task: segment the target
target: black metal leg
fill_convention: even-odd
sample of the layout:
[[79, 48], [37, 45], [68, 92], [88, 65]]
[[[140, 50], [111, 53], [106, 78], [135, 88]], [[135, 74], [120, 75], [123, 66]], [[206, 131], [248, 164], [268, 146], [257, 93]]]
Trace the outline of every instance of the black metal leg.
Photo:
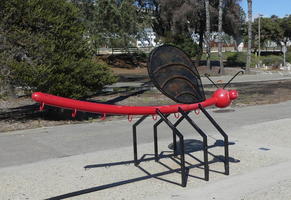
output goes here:
[[229, 175], [229, 145], [228, 136], [224, 131], [217, 123], [212, 117], [202, 106], [202, 105], [199, 104], [199, 107], [200, 109], [209, 120], [219, 132], [224, 138], [224, 144], [225, 158], [224, 162], [225, 168], [225, 174], [228, 175]]
[[181, 160], [180, 164], [181, 168], [181, 171], [182, 187], [186, 187], [186, 171], [185, 162], [184, 145], [184, 138], [182, 134], [179, 131], [167, 118], [164, 114], [162, 114], [157, 108], [157, 113], [161, 118], [173, 131], [179, 138], [180, 142]]
[[204, 160], [204, 166], [205, 180], [208, 181], [209, 179], [209, 171], [208, 158], [208, 154], [207, 147], [208, 149], [207, 140], [207, 136], [196, 124], [188, 115], [185, 111], [180, 108], [179, 107], [179, 111], [182, 115], [198, 133], [202, 136], [203, 140], [203, 144]]
[[174, 156], [177, 156], [178, 152], [177, 154], [177, 138], [174, 130], [172, 135], [173, 137], [173, 148]]
[[[157, 128], [162, 121], [163, 123], [163, 119], [159, 119], [154, 125], [153, 128], [154, 126], [154, 145], [155, 161], [157, 162], [159, 160], [158, 153], [158, 141], [157, 132]], [[169, 115], [166, 115], [167, 118]]]
[[[154, 147], [155, 157], [155, 161], [158, 161], [159, 157], [158, 159], [158, 141], [157, 132], [157, 128], [161, 123], [162, 121], [163, 123], [163, 119], [161, 119], [157, 121], [154, 125]], [[176, 135], [173, 131], [173, 148], [174, 154], [176, 157], [177, 153], [177, 146]], [[174, 124], [175, 128], [184, 118], [182, 117]], [[165, 116], [167, 119], [169, 115], [170, 117], [170, 114], [166, 114]]]
[[[155, 161], [158, 161], [159, 157], [158, 159], [158, 141], [157, 132], [157, 128], [161, 123], [164, 120], [162, 119], [159, 120], [155, 123], [153, 127], [154, 127], [154, 147], [155, 157]], [[173, 148], [174, 154], [176, 157], [177, 153], [177, 142], [176, 135], [173, 130]], [[184, 118], [182, 115], [175, 123], [174, 126], [176, 127], [181, 123]], [[165, 116], [167, 119], [169, 115], [170, 117], [170, 114], [166, 114]], [[187, 113], [189, 113], [188, 111]]]
[[[175, 135], [173, 131], [173, 144], [174, 154], [176, 157], [177, 153], [177, 146], [176, 137], [176, 133]], [[174, 127], [176, 127], [184, 120], [184, 116], [182, 116], [175, 122]], [[189, 112], [190, 111], [186, 112], [188, 115]]]
[[132, 127], [133, 127], [133, 142], [134, 158], [134, 164], [136, 167], [139, 163], [138, 164], [137, 151], [137, 139], [136, 128], [143, 120], [147, 118], [148, 115], [143, 115], [145, 116], [142, 116], [139, 120], [134, 123]]

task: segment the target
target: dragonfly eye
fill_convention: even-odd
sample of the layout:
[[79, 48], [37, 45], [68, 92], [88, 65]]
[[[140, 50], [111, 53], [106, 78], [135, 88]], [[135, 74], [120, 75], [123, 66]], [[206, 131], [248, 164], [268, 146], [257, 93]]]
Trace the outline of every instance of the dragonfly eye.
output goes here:
[[237, 90], [230, 90], [229, 92], [230, 100], [234, 100], [238, 98], [238, 94]]

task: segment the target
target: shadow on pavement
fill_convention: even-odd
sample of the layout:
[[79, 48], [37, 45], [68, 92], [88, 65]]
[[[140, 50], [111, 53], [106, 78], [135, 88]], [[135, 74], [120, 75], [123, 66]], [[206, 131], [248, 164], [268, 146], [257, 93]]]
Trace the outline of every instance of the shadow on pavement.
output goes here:
[[[146, 175], [130, 179], [102, 185], [68, 193], [53, 197], [47, 199], [64, 199], [86, 194], [119, 186], [123, 185], [137, 182], [142, 181], [153, 178], [169, 183], [179, 186], [182, 184], [160, 177], [166, 175], [173, 173], [179, 173], [180, 175], [179, 159], [174, 155], [172, 151], [162, 151], [159, 156], [159, 161], [155, 162], [166, 168], [166, 171], [161, 172], [153, 174], [149, 172], [144, 168], [140, 166], [136, 167], [141, 170]], [[187, 167], [187, 178], [189, 177], [198, 179], [205, 180], [204, 178], [196, 176], [189, 174], [189, 169], [195, 168], [204, 169], [204, 163], [190, 153], [202, 150], [202, 142], [198, 140], [185, 140], [185, 154], [199, 162], [199, 164], [193, 164], [186, 161]], [[127, 165], [134, 164], [134, 160], [125, 161], [106, 163], [89, 165], [85, 166], [85, 170], [95, 168], [100, 168], [105, 167], [105, 168], [123, 165]], [[144, 154], [139, 160], [139, 162], [145, 162], [154, 161], [155, 159], [154, 154]], [[165, 163], [160, 160], [165, 158], [169, 158], [178, 164], [178, 168], [174, 169], [165, 164]], [[224, 156], [216, 156], [209, 152], [209, 153], [213, 158], [209, 163], [209, 165], [220, 162], [224, 162]], [[220, 146], [224, 145], [222, 140], [218, 140], [212, 145], [208, 147], [211, 148]], [[237, 163], [241, 161], [230, 157], [229, 161], [233, 163]], [[226, 173], [214, 170], [209, 171], [222, 174]], [[170, 144], [168, 148], [172, 148], [172, 144]], [[231, 146], [235, 143], [230, 143]]]

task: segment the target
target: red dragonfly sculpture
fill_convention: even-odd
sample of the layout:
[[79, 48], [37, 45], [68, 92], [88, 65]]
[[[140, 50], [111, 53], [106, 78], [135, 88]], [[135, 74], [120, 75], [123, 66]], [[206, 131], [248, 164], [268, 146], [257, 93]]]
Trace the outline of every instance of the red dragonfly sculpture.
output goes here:
[[[174, 105], [156, 106], [132, 106], [112, 105], [82, 101], [61, 97], [40, 92], [36, 92], [32, 94], [32, 99], [40, 104], [40, 109], [43, 110], [45, 105], [48, 105], [73, 110], [72, 116], [75, 117], [78, 111], [97, 113], [103, 114], [103, 120], [107, 114], [124, 115], [132, 116], [133, 115], [144, 115], [133, 124], [133, 138], [134, 160], [135, 165], [139, 164], [137, 156], [137, 144], [136, 127], [149, 115], [161, 117], [154, 125], [154, 141], [155, 161], [159, 160], [158, 150], [157, 127], [161, 122], [165, 122], [173, 131], [173, 137], [174, 155], [178, 155], [177, 148], [177, 143], [176, 138], [179, 136], [181, 160], [180, 164], [181, 170], [182, 186], [185, 187], [187, 178], [187, 168], [185, 165], [184, 139], [183, 134], [179, 131], [177, 127], [183, 119], [186, 119], [189, 123], [203, 139], [203, 145], [205, 180], [209, 179], [208, 153], [207, 136], [188, 115], [192, 111], [201, 110], [202, 112], [214, 126], [224, 138], [224, 146], [225, 154], [224, 158], [225, 174], [229, 175], [229, 163], [228, 140], [228, 136], [221, 128], [206, 110], [205, 108], [211, 106], [215, 106], [219, 108], [223, 108], [229, 106], [234, 99], [238, 98], [238, 92], [235, 90], [225, 90], [226, 86], [230, 84], [233, 79], [242, 71], [238, 72], [230, 81], [220, 88], [206, 75], [205, 75], [217, 88], [210, 98], [206, 98], [204, 92], [200, 76], [191, 59], [180, 49], [171, 45], [164, 45], [154, 49], [149, 56], [148, 67], [148, 73], [154, 85], [164, 94], [179, 104]], [[174, 113], [176, 117], [176, 113], [181, 114], [181, 117], [174, 123], [168, 120], [168, 116]]]

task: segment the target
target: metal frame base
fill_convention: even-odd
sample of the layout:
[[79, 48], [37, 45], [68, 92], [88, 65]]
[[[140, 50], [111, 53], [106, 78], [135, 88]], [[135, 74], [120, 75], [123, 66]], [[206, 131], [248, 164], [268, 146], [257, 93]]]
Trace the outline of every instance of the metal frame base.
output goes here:
[[[187, 180], [188, 169], [185, 165], [184, 135], [177, 129], [177, 126], [185, 119], [196, 131], [202, 138], [203, 142], [203, 157], [204, 159], [202, 163], [204, 166], [204, 178], [207, 182], [209, 179], [209, 169], [207, 136], [205, 132], [189, 117], [189, 112], [185, 112], [183, 109], [179, 108], [179, 112], [182, 116], [173, 124], [168, 118], [171, 114], [165, 114], [161, 113], [159, 109], [155, 110], [158, 116], [159, 114], [160, 118], [153, 126], [154, 140], [154, 153], [156, 163], [159, 159], [158, 148], [158, 127], [163, 121], [172, 130], [173, 140], [173, 147], [174, 155], [176, 156], [178, 155], [177, 146], [177, 137], [179, 138], [180, 148], [180, 162], [179, 162], [181, 174], [181, 186], [186, 188]], [[200, 103], [199, 107], [202, 112], [224, 138], [224, 151], [225, 157], [224, 162], [225, 174], [229, 176], [229, 159], [228, 136], [207, 111], [204, 109]], [[149, 115], [144, 115], [137, 121], [132, 125], [133, 131], [133, 143], [134, 161], [134, 165], [138, 166], [140, 161], [138, 160], [137, 149], [137, 126], [146, 119]]]

